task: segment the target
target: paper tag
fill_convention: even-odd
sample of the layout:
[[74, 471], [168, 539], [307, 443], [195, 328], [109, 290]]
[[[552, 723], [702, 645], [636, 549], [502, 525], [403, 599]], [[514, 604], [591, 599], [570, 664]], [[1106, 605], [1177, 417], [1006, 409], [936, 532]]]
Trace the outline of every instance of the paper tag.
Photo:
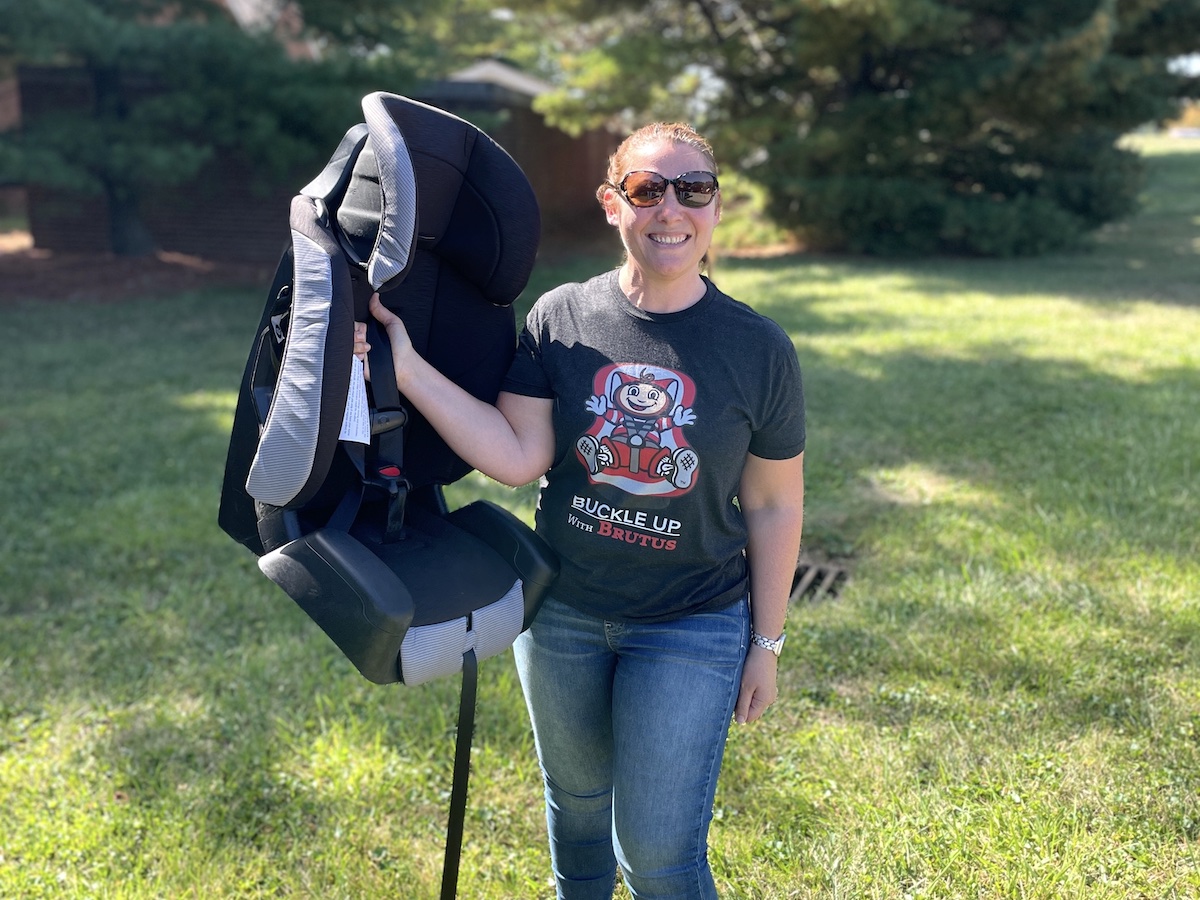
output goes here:
[[369, 445], [371, 440], [369, 407], [365, 382], [363, 361], [354, 356], [347, 400], [339, 439]]

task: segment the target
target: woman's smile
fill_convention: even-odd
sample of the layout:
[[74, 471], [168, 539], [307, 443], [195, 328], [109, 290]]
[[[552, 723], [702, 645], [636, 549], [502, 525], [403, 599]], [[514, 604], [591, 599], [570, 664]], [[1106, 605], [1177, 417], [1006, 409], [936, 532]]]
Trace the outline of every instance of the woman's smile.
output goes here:
[[679, 245], [687, 241], [690, 236], [683, 234], [648, 234], [650, 240], [656, 243], [669, 246]]

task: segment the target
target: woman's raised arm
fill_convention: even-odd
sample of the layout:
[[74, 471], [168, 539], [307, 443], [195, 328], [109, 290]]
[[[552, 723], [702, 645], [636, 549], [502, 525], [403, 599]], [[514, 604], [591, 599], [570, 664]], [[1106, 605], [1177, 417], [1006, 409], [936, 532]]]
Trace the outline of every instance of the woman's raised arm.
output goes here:
[[[386, 330], [389, 338], [398, 389], [430, 423], [455, 453], [471, 466], [499, 482], [512, 486], [523, 485], [540, 477], [550, 466], [555, 448], [552, 420], [553, 400], [502, 392], [494, 405], [479, 400], [448, 379], [422, 358], [413, 346], [402, 320], [383, 306], [376, 294], [370, 301], [370, 312]], [[364, 326], [355, 331], [355, 353], [361, 356], [368, 349]]]

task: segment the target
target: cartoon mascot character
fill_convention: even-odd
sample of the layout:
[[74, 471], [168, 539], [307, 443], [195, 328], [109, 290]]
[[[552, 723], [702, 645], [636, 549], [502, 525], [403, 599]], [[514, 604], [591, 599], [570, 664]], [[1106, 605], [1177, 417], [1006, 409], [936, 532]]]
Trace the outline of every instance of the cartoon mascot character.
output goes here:
[[594, 482], [606, 482], [618, 485], [628, 492], [640, 494], [680, 494], [690, 489], [698, 473], [698, 457], [683, 437], [682, 429], [696, 422], [692, 407], [694, 388], [691, 379], [680, 373], [654, 366], [638, 364], [621, 364], [603, 368], [595, 375], [593, 395], [587, 403], [587, 409], [596, 416], [595, 423], [576, 441], [576, 450]]

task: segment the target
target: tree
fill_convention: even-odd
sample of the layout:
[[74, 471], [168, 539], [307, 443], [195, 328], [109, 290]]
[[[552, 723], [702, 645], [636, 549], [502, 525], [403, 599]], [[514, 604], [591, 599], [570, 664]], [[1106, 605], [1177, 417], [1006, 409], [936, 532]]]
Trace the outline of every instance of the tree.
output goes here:
[[[103, 193], [107, 203], [112, 248], [118, 254], [145, 254], [155, 249], [140, 214], [141, 200], [152, 187], [191, 180], [218, 151], [244, 159], [269, 177], [317, 163], [358, 115], [357, 102], [366, 83], [367, 63], [344, 55], [318, 62], [292, 60], [275, 36], [240, 29], [213, 0], [177, 0], [167, 6], [154, 0], [0, 0], [0, 52], [12, 61], [71, 67], [82, 73], [85, 89], [79, 108], [62, 109], [23, 123], [20, 132], [0, 136], [0, 174], [25, 183]], [[393, 78], [403, 78], [403, 70], [393, 65]]]
[[497, 7], [493, 0], [296, 0], [307, 31], [327, 47], [334, 47], [361, 57], [401, 59], [414, 76], [421, 79], [436, 79], [477, 60], [479, 56], [501, 54], [507, 45], [508, 16], [506, 10]]
[[657, 0], [618, 11], [595, 0], [527, 0], [516, 5], [533, 15], [570, 15], [591, 22], [591, 30], [560, 37], [560, 89], [539, 107], [563, 127], [585, 127], [611, 118], [686, 117], [705, 128], [744, 173], [767, 188], [770, 215], [820, 248], [877, 253], [1029, 254], [1059, 247], [1134, 210], [1140, 182], [1141, 161], [1116, 143], [1129, 129], [1174, 115], [1180, 98], [1200, 95], [1200, 79], [1169, 70], [1169, 61], [1200, 48], [1200, 0], [775, 0]]

